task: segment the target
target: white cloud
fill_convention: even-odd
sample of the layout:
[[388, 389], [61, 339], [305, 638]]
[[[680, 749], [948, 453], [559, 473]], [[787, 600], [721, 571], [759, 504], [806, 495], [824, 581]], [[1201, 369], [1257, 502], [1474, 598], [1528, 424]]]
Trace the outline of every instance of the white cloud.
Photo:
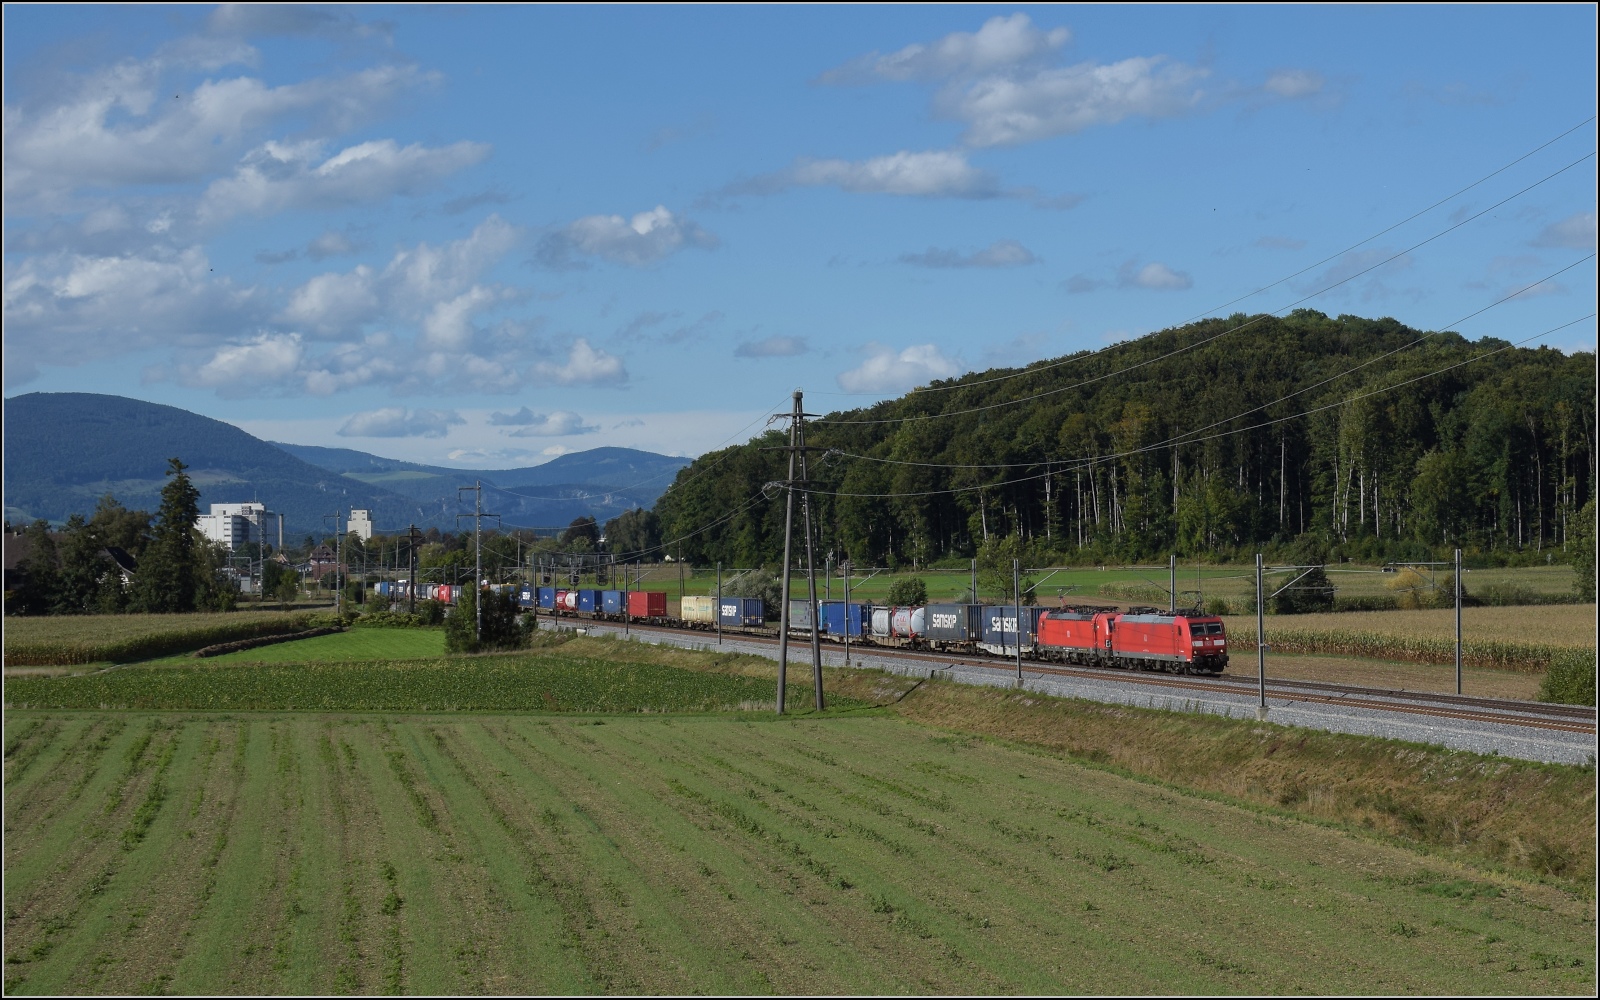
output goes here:
[[[45, 99], [5, 105], [4, 186], [6, 201], [48, 199], [89, 186], [179, 183], [198, 180], [224, 166], [261, 131], [288, 116], [310, 117], [301, 131], [334, 133], [364, 122], [396, 94], [438, 78], [401, 65], [378, 67], [339, 77], [326, 77], [274, 87], [250, 76], [208, 81], [174, 96], [164, 80], [175, 69], [185, 68], [168, 55], [141, 62], [129, 60], [83, 79], [77, 87], [57, 88]], [[233, 48], [230, 61], [253, 51]]]
[[343, 41], [376, 37], [389, 39], [393, 28], [385, 22], [362, 22], [348, 14], [332, 11], [327, 8], [290, 4], [228, 3], [219, 5], [207, 19], [206, 27], [208, 32], [219, 35], [245, 37], [280, 36], [311, 36]]
[[310, 279], [292, 292], [281, 317], [287, 322], [325, 335], [348, 338], [357, 334], [364, 325], [383, 320], [421, 323], [424, 346], [463, 348], [471, 339], [473, 313], [507, 297], [504, 289], [484, 287], [477, 282], [516, 243], [517, 231], [497, 216], [490, 216], [466, 237], [435, 247], [425, 243], [397, 252], [381, 272], [363, 264], [345, 272], [326, 272]]
[[945, 356], [935, 345], [926, 344], [907, 347], [897, 353], [891, 348], [880, 345], [870, 345], [868, 358], [858, 367], [837, 375], [837, 382], [841, 388], [849, 392], [897, 392], [938, 379], [948, 378], [960, 371], [957, 362]]
[[793, 357], [807, 353], [809, 346], [805, 337], [774, 335], [758, 341], [740, 343], [734, 350], [734, 357], [747, 358]]
[[247, 155], [229, 178], [214, 181], [202, 196], [197, 214], [202, 222], [215, 223], [241, 214], [266, 215], [292, 208], [320, 208], [422, 192], [450, 174], [487, 158], [489, 147], [483, 143], [461, 142], [433, 149], [417, 144], [401, 147], [391, 139], [359, 143], [323, 159], [323, 143], [312, 141], [297, 143], [269, 141]]
[[851, 83], [876, 78], [898, 81], [936, 79], [967, 73], [981, 73], [1005, 69], [1034, 59], [1060, 48], [1071, 39], [1067, 28], [1056, 28], [1047, 32], [1037, 29], [1026, 14], [1018, 13], [1008, 17], [997, 16], [990, 19], [975, 33], [955, 32], [929, 44], [912, 44], [887, 55], [872, 52], [824, 74], [819, 78], [822, 83]]
[[[956, 32], [930, 44], [914, 44], [890, 54], [869, 53], [821, 76], [824, 83], [860, 83], [875, 80], [932, 82], [940, 85], [932, 104], [938, 115], [967, 124], [961, 141], [970, 148], [1015, 145], [1116, 123], [1132, 117], [1161, 118], [1187, 113], [1200, 107], [1205, 94], [1197, 85], [1209, 75], [1205, 68], [1169, 62], [1163, 55], [1137, 56], [1110, 63], [1084, 62], [1065, 67], [1045, 65], [1071, 38], [1066, 28], [1041, 31], [1024, 14], [991, 18], [975, 33]], [[1283, 70], [1274, 74], [1263, 89], [1280, 97], [1305, 97], [1321, 89], [1321, 77], [1307, 70]], [[1251, 90], [1237, 87], [1241, 98]]]
[[534, 374], [544, 381], [565, 385], [618, 384], [627, 381], [628, 375], [621, 359], [602, 350], [591, 347], [585, 338], [579, 338], [572, 344], [566, 364], [558, 365], [548, 362], [539, 362], [534, 367]]
[[919, 254], [905, 254], [900, 257], [901, 262], [928, 268], [1000, 268], [1024, 266], [1038, 261], [1033, 253], [1016, 241], [1000, 240], [982, 250], [969, 254], [962, 254], [958, 251], [930, 247], [926, 252]]
[[558, 232], [547, 236], [541, 245], [539, 257], [550, 266], [572, 266], [573, 255], [598, 257], [611, 262], [637, 267], [655, 263], [685, 248], [715, 249], [719, 244], [718, 239], [688, 218], [675, 215], [663, 206], [659, 205], [652, 210], [636, 214], [629, 219], [619, 215], [597, 215], [580, 218]]
[[413, 437], [444, 438], [450, 426], [466, 423], [454, 411], [414, 410], [396, 407], [390, 407], [352, 415], [336, 433], [343, 437]]
[[263, 333], [245, 343], [228, 345], [218, 348], [210, 359], [200, 366], [180, 366], [177, 380], [184, 385], [207, 388], [230, 388], [242, 383], [276, 383], [297, 371], [304, 357], [304, 351], [299, 334], [267, 334]]
[[534, 414], [525, 407], [519, 416], [525, 415], [530, 419], [520, 420], [521, 425], [515, 430], [507, 432], [507, 436], [516, 438], [572, 436], [597, 432], [601, 429], [596, 425], [586, 424], [580, 415], [571, 411], [558, 410], [548, 414]]
[[1196, 109], [1204, 95], [1196, 84], [1208, 75], [1206, 69], [1166, 63], [1163, 57], [1132, 57], [1112, 64], [1083, 63], [1018, 77], [996, 76], [982, 78], [963, 88], [944, 92], [935, 104], [942, 112], [968, 124], [963, 142], [976, 147], [1015, 145], [1119, 122], [1130, 117], [1168, 118]]
[[991, 198], [1002, 194], [994, 177], [988, 172], [972, 166], [961, 151], [900, 152], [859, 161], [836, 159], [799, 159], [789, 169], [736, 184], [727, 189], [728, 194], [771, 194], [794, 186], [833, 186], [848, 192], [930, 197]]
[[1119, 269], [1118, 284], [1124, 287], [1134, 287], [1153, 290], [1185, 290], [1193, 287], [1193, 281], [1189, 273], [1175, 271], [1163, 263], [1153, 262], [1140, 266], [1130, 260]]
[[365, 265], [360, 265], [351, 271], [343, 273], [326, 273], [313, 277], [292, 293], [283, 315], [291, 323], [333, 335], [354, 333], [363, 325], [378, 318], [381, 311], [379, 296], [378, 277], [373, 270]]
[[501, 296], [493, 290], [482, 286], [474, 286], [459, 296], [437, 303], [423, 321], [419, 344], [424, 347], [438, 350], [462, 352], [468, 349], [473, 341], [474, 331], [472, 320], [475, 313], [499, 300]]
[[307, 254], [311, 259], [319, 261], [329, 257], [353, 254], [359, 248], [347, 234], [330, 230], [312, 241], [307, 248]]
[[1324, 78], [1314, 71], [1299, 69], [1279, 70], [1269, 76], [1263, 86], [1265, 90], [1279, 97], [1287, 99], [1296, 99], [1310, 96], [1321, 92], [1325, 84]]
[[1594, 251], [1597, 244], [1597, 214], [1593, 211], [1577, 213], [1544, 228], [1533, 242], [1534, 246]]
[[199, 247], [176, 251], [149, 250], [141, 254], [109, 256], [60, 253], [26, 259], [5, 269], [4, 284], [5, 362], [7, 385], [33, 378], [41, 364], [71, 366], [132, 351], [187, 342], [215, 342], [223, 336], [258, 326], [263, 314], [258, 291], [213, 278], [208, 258]]

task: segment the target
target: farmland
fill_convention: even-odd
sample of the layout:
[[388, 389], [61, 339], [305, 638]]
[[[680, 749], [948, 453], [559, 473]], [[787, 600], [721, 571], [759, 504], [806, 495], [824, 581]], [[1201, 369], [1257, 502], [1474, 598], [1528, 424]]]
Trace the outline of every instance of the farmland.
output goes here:
[[32, 617], [7, 616], [5, 627], [5, 658], [7, 665], [67, 665], [123, 661], [160, 655], [233, 640], [293, 632], [308, 628], [313, 615], [301, 612], [258, 611], [251, 612], [156, 615], [99, 615]]
[[[1166, 565], [1130, 566], [1044, 568], [1028, 571], [1036, 586], [1040, 603], [1053, 603], [1059, 600], [1165, 602], [1170, 573]], [[1462, 579], [1470, 594], [1494, 598], [1497, 604], [1514, 604], [1519, 596], [1533, 603], [1570, 599], [1575, 577], [1569, 564], [1512, 568], [1490, 567], [1467, 570]], [[1191, 604], [1200, 595], [1238, 606], [1254, 597], [1254, 568], [1246, 565], [1180, 565], [1177, 584], [1182, 598]], [[916, 577], [926, 582], [930, 601], [953, 601], [968, 590], [971, 576], [966, 568], [892, 572], [859, 570], [852, 576], [851, 599], [882, 602], [897, 579]], [[645, 588], [665, 590], [676, 600], [681, 585], [684, 593], [698, 595], [715, 593], [716, 576], [713, 568], [658, 565], [641, 568]], [[1387, 596], [1395, 575], [1381, 572], [1380, 567], [1348, 564], [1328, 568], [1329, 578], [1342, 598], [1374, 598]], [[824, 566], [818, 565], [819, 599], [826, 591], [834, 600], [843, 598], [843, 579], [836, 567], [830, 584], [824, 577]], [[738, 591], [737, 572], [729, 568], [723, 576], [731, 594]], [[804, 594], [805, 580], [797, 573], [795, 579], [796, 595]], [[985, 598], [1009, 596], [985, 593]]]
[[[1530, 607], [1471, 607], [1462, 609], [1463, 634], [1467, 640], [1492, 639], [1592, 649], [1596, 643], [1596, 608], [1595, 604]], [[1430, 609], [1272, 616], [1267, 625], [1269, 633], [1283, 628], [1308, 631], [1340, 630], [1378, 634], [1404, 639], [1415, 638], [1454, 641], [1455, 613], [1453, 609]], [[1254, 615], [1226, 617], [1229, 629], [1254, 629]]]
[[1142, 783], [1066, 757], [871, 715], [778, 722], [753, 718], [159, 713], [24, 713], [8, 717], [6, 804], [7, 992], [883, 992], [1593, 992], [1591, 904], [1557, 887], [1484, 873], [1376, 841]]

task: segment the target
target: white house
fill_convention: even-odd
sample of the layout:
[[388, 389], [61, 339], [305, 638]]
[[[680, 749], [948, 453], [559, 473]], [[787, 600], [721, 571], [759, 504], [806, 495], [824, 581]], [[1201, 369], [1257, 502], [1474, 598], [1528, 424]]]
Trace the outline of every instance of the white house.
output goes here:
[[360, 509], [352, 509], [349, 515], [347, 533], [357, 534], [363, 541], [371, 541], [374, 531], [370, 510]]

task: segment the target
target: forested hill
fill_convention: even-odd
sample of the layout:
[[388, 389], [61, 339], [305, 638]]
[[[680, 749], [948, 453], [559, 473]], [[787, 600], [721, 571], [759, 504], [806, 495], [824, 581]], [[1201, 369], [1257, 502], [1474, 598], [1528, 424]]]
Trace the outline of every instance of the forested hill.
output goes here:
[[[1593, 485], [1596, 356], [1413, 330], [1391, 319], [1333, 318], [1303, 309], [1283, 318], [1238, 315], [1163, 331], [1100, 352], [966, 375], [862, 410], [834, 413], [807, 424], [811, 458], [822, 551], [863, 564], [918, 563], [1022, 547], [1030, 563], [1228, 556], [1246, 557], [1260, 546], [1361, 558], [1418, 558], [1453, 547], [1502, 554], [1539, 550], [1558, 560]], [[739, 565], [778, 561], [782, 551], [783, 494], [761, 499], [763, 485], [786, 477], [783, 432], [774, 431], [743, 445], [704, 455], [680, 475], [655, 508], [674, 556]]]

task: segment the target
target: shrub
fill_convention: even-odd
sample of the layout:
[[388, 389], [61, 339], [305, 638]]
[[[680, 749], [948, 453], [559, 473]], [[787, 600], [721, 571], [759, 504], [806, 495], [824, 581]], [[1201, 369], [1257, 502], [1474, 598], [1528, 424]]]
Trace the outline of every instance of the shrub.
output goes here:
[[928, 598], [927, 589], [924, 581], [920, 578], [903, 578], [895, 581], [889, 590], [886, 601], [890, 606], [911, 607], [926, 605]]
[[1539, 700], [1546, 702], [1592, 706], [1596, 705], [1596, 660], [1593, 650], [1576, 650], [1554, 658], [1541, 685]]
[[445, 617], [446, 649], [451, 652], [479, 652], [491, 650], [511, 650], [522, 648], [527, 637], [526, 632], [518, 626], [518, 608], [512, 594], [488, 592], [481, 594], [483, 604], [480, 636], [478, 617], [474, 602], [480, 596], [469, 589], [463, 589], [460, 600]]

